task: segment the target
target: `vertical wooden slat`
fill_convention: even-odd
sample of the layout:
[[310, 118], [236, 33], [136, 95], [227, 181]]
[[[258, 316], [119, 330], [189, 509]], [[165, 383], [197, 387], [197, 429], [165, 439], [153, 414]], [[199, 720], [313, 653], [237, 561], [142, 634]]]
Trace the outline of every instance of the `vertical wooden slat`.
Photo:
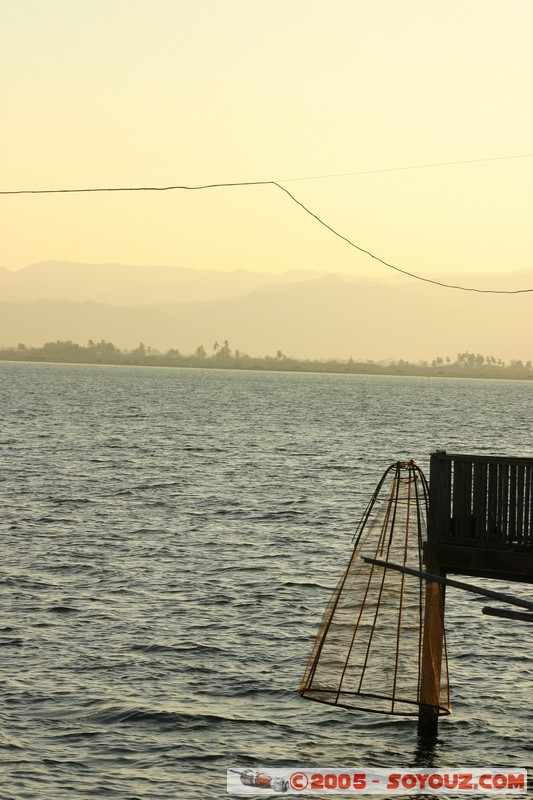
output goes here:
[[481, 463], [474, 463], [473, 468], [473, 499], [472, 503], [473, 515], [473, 534], [478, 541], [487, 539], [487, 464]]
[[469, 462], [465, 464], [465, 482], [464, 509], [463, 511], [465, 519], [465, 535], [471, 539], [475, 538], [473, 526], [473, 462]]
[[430, 517], [428, 521], [428, 537], [430, 542], [435, 542], [439, 539], [448, 538], [451, 534], [451, 461], [439, 453], [431, 455], [430, 466]]
[[488, 478], [487, 503], [488, 507], [487, 512], [487, 537], [489, 541], [495, 539], [498, 525], [497, 515], [498, 497], [498, 467], [496, 463], [490, 463], [488, 466]]
[[517, 502], [517, 466], [512, 464], [509, 468], [509, 477], [507, 505], [508, 511], [508, 525], [505, 540], [509, 545], [516, 540]]
[[470, 538], [471, 530], [471, 505], [472, 483], [472, 462], [462, 461], [454, 461], [453, 504], [453, 515], [455, 526], [456, 536], [462, 539]]
[[526, 465], [525, 488], [525, 495], [524, 532], [524, 544], [533, 545], [533, 508], [532, 487], [533, 465]]
[[509, 539], [509, 464], [504, 464], [501, 471], [502, 473], [503, 503], [502, 514], [502, 542], [507, 543]]
[[497, 541], [502, 542], [506, 542], [508, 538], [508, 507], [509, 485], [509, 465], [505, 463], [498, 463], [498, 500], [497, 519], [498, 523]]
[[514, 538], [518, 544], [523, 544], [525, 540], [524, 519], [524, 497], [525, 479], [526, 467], [521, 465], [517, 467], [516, 496], [516, 534]]
[[462, 534], [461, 524], [459, 512], [460, 500], [460, 478], [461, 480], [460, 466], [459, 462], [455, 461], [451, 464], [452, 468], [452, 506], [451, 510], [453, 523], [453, 535], [458, 538], [460, 538]]

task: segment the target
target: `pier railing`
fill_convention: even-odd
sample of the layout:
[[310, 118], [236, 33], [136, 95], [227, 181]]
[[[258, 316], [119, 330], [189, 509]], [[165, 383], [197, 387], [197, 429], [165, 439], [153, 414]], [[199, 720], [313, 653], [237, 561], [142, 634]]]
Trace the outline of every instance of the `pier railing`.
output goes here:
[[438, 559], [445, 571], [517, 580], [533, 581], [533, 458], [508, 458], [495, 456], [459, 455], [438, 451], [431, 456], [430, 484], [430, 501], [431, 509], [429, 531], [430, 542], [438, 548]]

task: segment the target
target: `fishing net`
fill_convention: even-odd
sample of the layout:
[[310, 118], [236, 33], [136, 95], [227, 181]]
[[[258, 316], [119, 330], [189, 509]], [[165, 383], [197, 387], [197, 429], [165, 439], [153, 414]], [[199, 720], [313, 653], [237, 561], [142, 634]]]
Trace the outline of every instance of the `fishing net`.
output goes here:
[[[352, 557], [328, 604], [300, 688], [300, 694], [305, 698], [346, 708], [402, 715], [417, 715], [419, 704], [432, 709], [436, 715], [450, 713], [447, 662], [443, 632], [443, 590], [435, 583], [425, 585], [421, 578], [364, 562], [363, 557], [383, 560], [421, 571], [428, 512], [428, 488], [426, 479], [414, 461], [393, 463], [382, 476], [357, 531]], [[441, 632], [440, 636], [423, 632], [425, 615]]]

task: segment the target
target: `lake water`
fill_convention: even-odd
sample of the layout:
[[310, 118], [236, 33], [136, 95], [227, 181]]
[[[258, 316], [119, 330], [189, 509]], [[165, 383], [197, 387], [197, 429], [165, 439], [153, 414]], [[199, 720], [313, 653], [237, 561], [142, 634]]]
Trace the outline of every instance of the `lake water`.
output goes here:
[[[532, 766], [532, 626], [484, 617], [480, 608], [486, 601], [450, 589], [447, 595], [448, 641], [453, 715], [440, 723], [439, 740], [433, 748], [418, 742], [414, 720], [347, 712], [299, 699], [297, 690], [324, 607], [350, 555], [353, 531], [382, 472], [393, 461], [413, 457], [426, 471], [431, 451], [533, 455], [533, 383], [521, 382], [5, 363], [0, 364], [2, 559], [0, 566], [0, 751], [2, 800], [43, 800], [219, 798], [226, 796], [226, 769], [234, 766], [323, 767], [496, 766], [509, 768]], [[507, 588], [527, 597], [528, 588], [517, 584]]]

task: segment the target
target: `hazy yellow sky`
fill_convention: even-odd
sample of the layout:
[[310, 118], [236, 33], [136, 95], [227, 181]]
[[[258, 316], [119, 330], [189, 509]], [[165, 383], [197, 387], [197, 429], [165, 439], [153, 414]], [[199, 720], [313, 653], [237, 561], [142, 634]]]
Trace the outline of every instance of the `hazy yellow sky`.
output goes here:
[[[165, 185], [292, 178], [533, 153], [533, 3], [529, 0], [88, 0], [0, 0], [0, 57], [2, 66], [0, 143], [2, 163], [0, 189]], [[273, 186], [195, 192], [0, 197], [0, 264], [13, 269], [44, 259], [254, 270], [321, 269], [384, 277], [388, 270], [334, 238]], [[287, 188], [340, 232], [398, 266], [430, 276], [440, 272], [512, 272], [532, 268], [533, 164], [532, 157], [286, 183]]]

